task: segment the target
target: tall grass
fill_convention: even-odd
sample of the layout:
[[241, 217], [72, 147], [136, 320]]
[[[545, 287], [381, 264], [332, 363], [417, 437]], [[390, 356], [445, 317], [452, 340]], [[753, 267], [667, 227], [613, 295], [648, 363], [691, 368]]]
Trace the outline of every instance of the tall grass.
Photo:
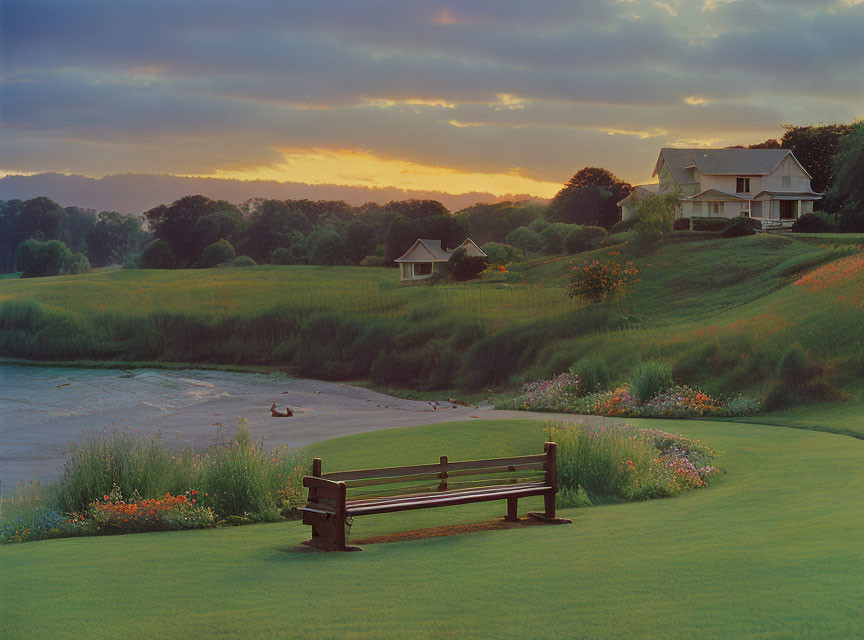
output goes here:
[[156, 498], [166, 493], [179, 494], [191, 488], [196, 458], [189, 448], [177, 455], [166, 447], [158, 437], [146, 437], [131, 431], [115, 430], [85, 434], [81, 441], [71, 445], [65, 455], [65, 461], [60, 470], [59, 483], [59, 507], [65, 512], [84, 512], [91, 502], [111, 493], [114, 487], [118, 487], [124, 496], [131, 496], [136, 492], [145, 498]]
[[[670, 242], [658, 252], [634, 258], [642, 280], [625, 302], [626, 312], [609, 305], [573, 306], [565, 294], [568, 259], [541, 259], [513, 265], [509, 274], [489, 274], [469, 284], [401, 287], [393, 270], [349, 267], [263, 267], [209, 271], [102, 271], [37, 283], [12, 279], [0, 281], [0, 356], [32, 360], [176, 362], [279, 367], [294, 375], [335, 380], [369, 379], [385, 387], [474, 390], [515, 385], [534, 379], [555, 377], [589, 354], [605, 362], [612, 381], [628, 376], [641, 361], [668, 361], [677, 378], [713, 394], [764, 393], [788, 344], [800, 342], [812, 363], [821, 366], [841, 389], [862, 378], [859, 362], [847, 353], [864, 323], [864, 272], [821, 267], [822, 278], [799, 278], [801, 273], [850, 252], [781, 238], [760, 236], [729, 240]], [[607, 249], [581, 254], [579, 258], [606, 259]]]
[[302, 477], [310, 467], [305, 451], [281, 447], [265, 450], [261, 444], [253, 441], [245, 421], [241, 420], [234, 437], [217, 441], [203, 453], [197, 454], [188, 448], [180, 452], [169, 449], [159, 437], [146, 437], [134, 432], [116, 430], [87, 434], [69, 448], [57, 482], [46, 487], [37, 481], [19, 484], [2, 499], [2, 520], [21, 519], [32, 524], [54, 511], [69, 514], [86, 512], [90, 504], [118, 492], [128, 499], [132, 496], [148, 499], [160, 498], [167, 493], [178, 495], [194, 490], [201, 505], [213, 508], [219, 516], [238, 516], [261, 520], [272, 520], [289, 514], [291, 508], [302, 496]]
[[704, 486], [706, 477], [718, 471], [707, 464], [715, 454], [709, 447], [680, 435], [657, 430], [640, 429], [631, 426], [595, 427], [551, 423], [546, 427], [548, 438], [557, 442], [557, 468], [560, 490], [559, 501], [566, 505], [577, 505], [584, 500], [582, 493], [593, 504], [654, 498], [671, 496], [686, 490]]

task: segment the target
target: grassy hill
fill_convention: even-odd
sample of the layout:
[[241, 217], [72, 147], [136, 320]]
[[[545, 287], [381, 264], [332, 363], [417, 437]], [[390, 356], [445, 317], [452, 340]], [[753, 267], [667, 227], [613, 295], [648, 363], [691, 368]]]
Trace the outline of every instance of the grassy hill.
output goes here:
[[[309, 532], [298, 522], [186, 532], [56, 540], [0, 547], [0, 612], [4, 637], [150, 637], [207, 635], [233, 637], [506, 637], [528, 633], [535, 637], [748, 637], [752, 638], [853, 637], [859, 632], [862, 611], [859, 593], [864, 561], [855, 548], [864, 527], [862, 441], [826, 433], [730, 423], [680, 421], [670, 427], [726, 452], [717, 462], [727, 473], [709, 487], [672, 499], [563, 511], [573, 525], [534, 527], [366, 546], [360, 554], [322, 554], [297, 548]], [[458, 459], [533, 452], [543, 440], [542, 423], [526, 421], [472, 422], [367, 433], [321, 443], [312, 448], [329, 470], [432, 461], [442, 454]], [[351, 531], [352, 540], [376, 534], [501, 517], [504, 503], [485, 504], [358, 518]], [[640, 425], [670, 428], [668, 421], [641, 420]], [[47, 609], [45, 615], [33, 615], [40, 601]], [[536, 506], [526, 501], [520, 512]]]
[[[864, 312], [862, 255], [852, 246], [860, 237], [808, 239], [761, 235], [735, 239], [681, 237], [648, 254], [631, 254], [623, 244], [576, 256], [531, 260], [467, 284], [400, 286], [397, 271], [383, 268], [275, 266], [210, 270], [164, 271], [100, 270], [84, 275], [25, 280], [0, 279], [0, 354], [20, 359], [211, 363], [225, 365], [264, 365], [287, 369], [296, 375], [331, 379], [370, 380], [377, 385], [422, 389], [480, 390], [490, 386], [505, 388], [525, 380], [558, 374], [579, 358], [590, 354], [604, 359], [616, 377], [624, 378], [643, 359], [669, 360], [681, 382], [704, 386], [709, 392], [763, 394], [785, 349], [796, 341], [805, 347], [827, 398], [840, 397], [864, 377]], [[567, 299], [565, 287], [571, 261], [606, 257], [611, 252], [636, 262], [642, 280], [624, 304], [582, 305]]]

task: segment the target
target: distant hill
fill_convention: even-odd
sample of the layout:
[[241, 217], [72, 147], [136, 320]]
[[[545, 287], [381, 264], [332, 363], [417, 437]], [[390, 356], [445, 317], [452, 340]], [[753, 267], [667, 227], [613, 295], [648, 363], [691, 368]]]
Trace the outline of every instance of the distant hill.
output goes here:
[[203, 195], [213, 199], [222, 199], [236, 204], [253, 197], [281, 199], [341, 200], [356, 206], [368, 202], [386, 202], [392, 200], [419, 199], [437, 199], [453, 212], [479, 202], [498, 202], [506, 200], [528, 200], [547, 201], [524, 194], [511, 194], [501, 196], [480, 192], [452, 194], [442, 192], [332, 185], [313, 185], [301, 183], [256, 180], [250, 181], [204, 178], [190, 178], [167, 175], [141, 174], [115, 174], [96, 179], [77, 175], [43, 173], [30, 176], [10, 175], [0, 179], [0, 200], [25, 199], [44, 196], [64, 206], [76, 206], [100, 210], [114, 210], [126, 213], [140, 213], [160, 204], [172, 202], [186, 195]]

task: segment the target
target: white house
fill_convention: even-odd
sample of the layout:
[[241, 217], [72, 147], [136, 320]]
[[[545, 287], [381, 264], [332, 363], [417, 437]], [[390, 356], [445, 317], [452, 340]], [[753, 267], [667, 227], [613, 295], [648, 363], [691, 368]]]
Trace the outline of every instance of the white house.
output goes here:
[[813, 191], [810, 186], [811, 177], [789, 149], [692, 149], [662, 148], [652, 175], [658, 177], [657, 185], [638, 185], [627, 198], [618, 203], [622, 208], [622, 219], [634, 218], [640, 197], [649, 192], [664, 194], [680, 187], [681, 193], [678, 217], [736, 217], [743, 214], [761, 220], [791, 223], [801, 215], [813, 212], [813, 203], [824, 195]]
[[[440, 240], [426, 239], [419, 239], [400, 257], [394, 261], [400, 265], [401, 281], [421, 280], [431, 277], [436, 270], [436, 266], [447, 262], [455, 251], [442, 248]], [[485, 257], [487, 256], [478, 245], [468, 238], [457, 248], [464, 248], [467, 255]]]

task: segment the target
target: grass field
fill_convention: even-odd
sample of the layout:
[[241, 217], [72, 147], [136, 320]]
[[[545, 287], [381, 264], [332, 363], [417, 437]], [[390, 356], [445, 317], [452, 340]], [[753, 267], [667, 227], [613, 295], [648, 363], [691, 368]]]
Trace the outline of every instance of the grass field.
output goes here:
[[[209, 636], [222, 637], [591, 637], [732, 638], [853, 637], [859, 634], [864, 608], [860, 597], [864, 560], [859, 551], [863, 539], [864, 441], [826, 433], [736, 423], [640, 421], [696, 437], [725, 452], [718, 463], [727, 473], [707, 487], [673, 499], [569, 510], [573, 525], [535, 527], [368, 546], [358, 554], [321, 554], [297, 548], [309, 534], [299, 522], [186, 532], [48, 541], [0, 547], [0, 616], [4, 638]], [[543, 440], [542, 423], [524, 421], [472, 422], [369, 433], [320, 443], [312, 448], [329, 470], [432, 461], [442, 454], [459, 459], [533, 452]], [[445, 524], [475, 522], [501, 516], [503, 504], [490, 504], [357, 518], [350, 538]]]
[[[481, 391], [489, 387], [505, 389], [526, 380], [555, 375], [586, 354], [602, 358], [618, 379], [625, 379], [643, 359], [669, 360], [681, 382], [703, 386], [711, 393], [745, 393], [761, 397], [781, 356], [791, 343], [801, 342], [825, 381], [823, 388], [844, 389], [864, 377], [864, 271], [860, 253], [829, 238], [801, 240], [794, 236], [760, 235], [735, 239], [677, 238], [651, 254], [627, 256], [627, 247], [619, 246], [564, 258], [534, 259], [468, 284], [400, 286], [397, 271], [383, 268], [274, 266], [239, 269], [164, 271], [101, 270], [78, 276], [0, 281], [0, 355], [37, 360], [93, 360], [261, 365], [283, 368], [299, 376], [370, 381], [381, 387]], [[622, 252], [639, 266], [641, 281], [620, 308], [614, 304], [582, 306], [567, 299], [565, 287], [571, 261], [606, 257], [609, 252]]]

